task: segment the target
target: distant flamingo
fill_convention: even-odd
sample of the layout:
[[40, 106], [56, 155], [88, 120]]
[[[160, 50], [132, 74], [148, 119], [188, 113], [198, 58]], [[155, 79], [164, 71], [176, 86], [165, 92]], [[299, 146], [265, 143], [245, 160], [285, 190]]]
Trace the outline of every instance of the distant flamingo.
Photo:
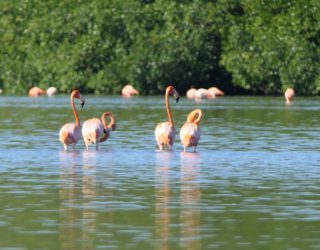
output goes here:
[[223, 96], [224, 94], [224, 92], [219, 89], [215, 87], [210, 87], [208, 90], [210, 94], [209, 97], [210, 98], [214, 98], [218, 96]]
[[186, 97], [189, 99], [194, 99], [195, 98], [195, 94], [197, 90], [194, 88], [189, 89], [186, 93]]
[[211, 97], [211, 96], [210, 92], [207, 89], [201, 88], [199, 89], [195, 92], [195, 100], [208, 99], [206, 98]]
[[[110, 112], [106, 112], [102, 114], [101, 119], [97, 118], [94, 118], [87, 120], [83, 123], [82, 130], [82, 134], [86, 147], [87, 151], [89, 149], [89, 145], [92, 144], [96, 144], [96, 149], [97, 151], [99, 147], [99, 143], [102, 142], [106, 141], [110, 135], [110, 132], [115, 130], [116, 128], [116, 124], [115, 119], [112, 113]], [[110, 116], [111, 122], [107, 125], [105, 120], [107, 116]]]
[[289, 104], [292, 102], [295, 95], [295, 92], [293, 88], [287, 88], [285, 92], [285, 95], [286, 103]]
[[131, 97], [133, 95], [139, 95], [139, 91], [134, 88], [133, 86], [128, 84], [129, 85], [125, 85], [122, 90], [122, 96], [125, 97]]
[[68, 145], [72, 144], [72, 147], [74, 151], [75, 146], [81, 137], [82, 137], [81, 128], [79, 116], [77, 110], [75, 106], [74, 99], [75, 98], [79, 99], [82, 107], [84, 106], [85, 101], [78, 90], [74, 90], [71, 94], [71, 104], [75, 118], [75, 123], [68, 123], [62, 126], [59, 133], [59, 139], [64, 146], [65, 151], [67, 151], [68, 147]]
[[29, 96], [34, 97], [36, 97], [46, 94], [46, 91], [38, 87], [32, 87], [29, 91], [29, 93], [28, 91]]
[[155, 137], [160, 150], [162, 151], [166, 145], [170, 151], [172, 147], [175, 139], [175, 131], [174, 124], [172, 116], [172, 114], [169, 102], [169, 95], [174, 96], [176, 100], [177, 104], [179, 100], [179, 95], [178, 93], [173, 86], [168, 86], [166, 89], [165, 95], [166, 107], [168, 118], [168, 122], [164, 122], [160, 123], [156, 126], [155, 133]]
[[57, 92], [57, 88], [55, 87], [49, 87], [46, 92], [48, 96], [52, 96], [56, 94]]
[[186, 148], [189, 147], [194, 146], [194, 151], [195, 153], [200, 137], [200, 129], [198, 125], [202, 118], [203, 114], [201, 110], [200, 109], [196, 109], [189, 113], [188, 118], [187, 116], [187, 121], [182, 127], [180, 130], [180, 140], [184, 147], [184, 151], [186, 151]]

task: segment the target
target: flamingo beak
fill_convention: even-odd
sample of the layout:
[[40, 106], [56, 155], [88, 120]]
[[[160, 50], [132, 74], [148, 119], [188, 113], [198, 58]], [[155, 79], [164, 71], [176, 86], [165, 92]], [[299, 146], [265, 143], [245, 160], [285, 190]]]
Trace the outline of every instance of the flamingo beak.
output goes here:
[[112, 131], [116, 130], [116, 124], [115, 123], [111, 123], [113, 124], [109, 125], [107, 129], [109, 130], [107, 131]]
[[80, 99], [80, 103], [82, 108], [83, 108], [85, 103], [85, 100], [81, 95]]
[[179, 94], [178, 93], [174, 88], [173, 92], [174, 90], [173, 95], [176, 100], [176, 103], [180, 102], [179, 101]]

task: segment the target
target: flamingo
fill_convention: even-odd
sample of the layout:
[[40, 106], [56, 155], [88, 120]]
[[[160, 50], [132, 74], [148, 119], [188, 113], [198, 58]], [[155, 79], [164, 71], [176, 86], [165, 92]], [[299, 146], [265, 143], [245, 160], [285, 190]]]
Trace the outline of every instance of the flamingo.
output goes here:
[[36, 97], [46, 94], [46, 91], [38, 87], [32, 87], [29, 91], [29, 93], [28, 91], [29, 96], [34, 97]]
[[194, 88], [190, 88], [192, 89], [189, 89], [186, 93], [187, 98], [190, 99], [194, 99], [195, 98], [195, 94], [197, 90]]
[[295, 95], [295, 92], [293, 88], [287, 88], [285, 92], [285, 95], [286, 103], [289, 104], [292, 102]]
[[[99, 143], [102, 142], [106, 141], [109, 137], [110, 136], [110, 132], [115, 130], [116, 128], [116, 124], [115, 119], [112, 113], [110, 112], [104, 112], [101, 117], [101, 119], [97, 118], [94, 118], [87, 120], [83, 123], [82, 130], [82, 134], [86, 147], [87, 151], [89, 149], [89, 145], [92, 144], [96, 144], [96, 149], [97, 151], [99, 147]], [[110, 116], [111, 121], [107, 126], [106, 121], [105, 122], [107, 116]]]
[[168, 86], [166, 89], [165, 95], [166, 107], [168, 118], [168, 122], [162, 122], [157, 125], [155, 129], [155, 137], [160, 150], [162, 151], [164, 148], [164, 146], [168, 146], [168, 147], [170, 151], [172, 147], [174, 142], [175, 136], [175, 131], [174, 124], [172, 116], [172, 114], [169, 102], [169, 95], [171, 95], [175, 97], [177, 104], [179, 100], [179, 95], [178, 93], [173, 86]]
[[219, 89], [215, 87], [210, 87], [208, 90], [210, 94], [210, 96], [208, 97], [215, 98], [217, 96], [223, 96], [224, 94], [224, 92]]
[[81, 132], [81, 128], [79, 116], [77, 110], [75, 106], [74, 99], [75, 98], [79, 99], [82, 107], [84, 106], [85, 102], [84, 98], [83, 98], [78, 90], [74, 90], [71, 94], [71, 104], [75, 118], [75, 123], [68, 123], [62, 126], [59, 133], [59, 139], [63, 145], [66, 152], [68, 149], [68, 145], [72, 144], [72, 147], [74, 151], [75, 146], [79, 140], [82, 136]]
[[57, 92], [57, 88], [55, 87], [49, 87], [46, 92], [48, 96], [52, 96], [56, 94]]
[[196, 152], [196, 148], [198, 144], [200, 137], [200, 129], [198, 125], [201, 120], [203, 116], [203, 114], [201, 110], [200, 109], [196, 109], [189, 113], [188, 117], [187, 118], [187, 122], [184, 124], [180, 130], [180, 138], [181, 142], [184, 147], [184, 151], [186, 151], [186, 148], [189, 147], [194, 146], [194, 152]]
[[211, 95], [211, 94], [207, 89], [201, 88], [196, 91], [194, 96], [195, 100], [205, 99], [212, 96]]
[[139, 91], [134, 88], [133, 86], [128, 84], [129, 85], [125, 85], [122, 90], [122, 96], [125, 97], [131, 97], [131, 95], [139, 95]]

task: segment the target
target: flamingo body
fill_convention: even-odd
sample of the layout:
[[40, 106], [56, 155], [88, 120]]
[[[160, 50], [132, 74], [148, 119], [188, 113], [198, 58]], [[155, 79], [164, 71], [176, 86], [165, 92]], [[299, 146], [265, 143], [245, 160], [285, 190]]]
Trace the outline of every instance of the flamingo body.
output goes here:
[[219, 89], [215, 87], [210, 87], [208, 90], [210, 94], [209, 97], [214, 98], [217, 96], [223, 96], [224, 94], [224, 92]]
[[[84, 122], [82, 128], [82, 134], [86, 147], [87, 151], [89, 149], [89, 145], [92, 144], [96, 144], [96, 150], [100, 149], [99, 148], [99, 143], [106, 141], [109, 138], [111, 130], [115, 130], [115, 120], [112, 113], [108, 112], [104, 112], [101, 118], [102, 119], [96, 118], [92, 118]], [[111, 117], [111, 121], [109, 125], [105, 124], [105, 119], [108, 115], [109, 116]]]
[[210, 92], [207, 89], [201, 88], [199, 89], [195, 92], [194, 98], [197, 100], [205, 99], [209, 97], [210, 96]]
[[295, 93], [294, 89], [290, 88], [288, 88], [287, 90], [286, 88], [285, 95], [286, 103], [288, 104], [292, 102], [294, 98], [295, 94]]
[[68, 145], [73, 145], [73, 150], [77, 142], [82, 138], [81, 127], [82, 126], [78, 126], [74, 123], [68, 123], [64, 125], [63, 125], [59, 133], [59, 139], [64, 146], [65, 150], [67, 150]]
[[180, 137], [181, 143], [184, 147], [185, 152], [187, 147], [194, 147], [194, 153], [196, 150], [196, 148], [200, 139], [201, 131], [200, 133], [199, 123], [202, 118], [203, 115], [201, 110], [200, 109], [196, 109], [189, 114], [187, 118], [187, 122], [184, 124], [180, 130]]
[[185, 147], [197, 146], [201, 135], [199, 126], [193, 123], [186, 122], [182, 127], [180, 131], [180, 138], [181, 142], [184, 146]]
[[55, 87], [49, 87], [46, 92], [47, 92], [48, 97], [49, 96], [52, 96], [56, 94], [57, 92], [57, 88]]
[[134, 88], [133, 86], [128, 84], [129, 85], [125, 85], [122, 90], [121, 92], [123, 97], [131, 97], [133, 95], [139, 95], [139, 91]]
[[46, 91], [38, 87], [32, 87], [29, 91], [29, 93], [28, 91], [29, 96], [34, 97], [36, 97], [46, 94]]
[[93, 119], [86, 120], [83, 124], [82, 129], [82, 133], [85, 144], [88, 150], [88, 146], [91, 144], [96, 144], [98, 149], [98, 147], [99, 141], [103, 134], [104, 128], [102, 123], [100, 119], [96, 118], [91, 118]]
[[198, 91], [194, 88], [189, 89], [186, 93], [186, 95], [188, 99], [194, 99], [195, 97], [195, 93]]
[[160, 123], [156, 126], [155, 133], [156, 140], [160, 150], [162, 150], [166, 147], [168, 147], [170, 149], [172, 148], [175, 138], [176, 133], [175, 128], [173, 124], [169, 122], [164, 122]]

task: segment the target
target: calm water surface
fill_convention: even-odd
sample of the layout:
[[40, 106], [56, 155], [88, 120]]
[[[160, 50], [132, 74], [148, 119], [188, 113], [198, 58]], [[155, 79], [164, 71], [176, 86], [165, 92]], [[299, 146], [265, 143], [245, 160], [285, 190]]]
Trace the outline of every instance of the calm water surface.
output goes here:
[[84, 150], [84, 143], [80, 140], [74, 152], [64, 152], [63, 147], [58, 140], [58, 131], [63, 124], [74, 120], [69, 101], [69, 96], [45, 97], [37, 98], [0, 96], [0, 249], [204, 249], [320, 249], [320, 148], [318, 118], [320, 111], [320, 98], [296, 98], [292, 105], [285, 105], [283, 97], [227, 97], [198, 103], [182, 98], [180, 104], [172, 104], [175, 123], [178, 130], [184, 123], [189, 112], [197, 107], [203, 109], [205, 115], [201, 123], [202, 137], [197, 153], [183, 153], [177, 136], [173, 152], [157, 152], [153, 129], [157, 123], [166, 120], [163, 97], [139, 97], [130, 99], [102, 96], [86, 96], [85, 109], [79, 109], [81, 120], [100, 116], [105, 111], [113, 111], [117, 120], [117, 129], [97, 152], [93, 146], [89, 151]]

